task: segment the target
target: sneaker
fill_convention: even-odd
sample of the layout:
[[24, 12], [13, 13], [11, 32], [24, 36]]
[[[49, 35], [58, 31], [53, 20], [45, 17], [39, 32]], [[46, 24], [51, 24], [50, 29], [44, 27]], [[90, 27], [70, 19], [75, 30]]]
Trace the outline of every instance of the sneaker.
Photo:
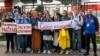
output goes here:
[[45, 51], [44, 49], [43, 54], [46, 54], [46, 50]]
[[85, 48], [84, 50], [83, 48], [81, 51], [82, 54], [85, 54], [86, 52]]
[[65, 54], [69, 54], [69, 53], [68, 49], [65, 53]]
[[17, 50], [14, 52], [18, 53], [21, 51]]
[[48, 49], [48, 54], [52, 54], [51, 53]]
[[32, 49], [28, 47], [26, 50], [28, 52], [32, 51], [30, 50]]
[[73, 54], [73, 51], [71, 50], [69, 50], [69, 54]]
[[63, 54], [63, 51], [62, 51], [58, 54]]

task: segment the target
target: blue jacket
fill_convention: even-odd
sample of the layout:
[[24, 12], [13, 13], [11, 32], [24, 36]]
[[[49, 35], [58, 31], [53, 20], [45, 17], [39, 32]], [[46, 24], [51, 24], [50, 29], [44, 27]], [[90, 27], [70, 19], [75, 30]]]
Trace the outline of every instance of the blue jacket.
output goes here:
[[20, 20], [19, 18], [19, 24], [29, 24], [30, 23], [30, 19], [28, 18], [24, 18], [26, 19], [21, 18]]
[[[52, 29], [50, 30], [43, 30], [43, 35], [52, 35], [52, 31], [53, 33]], [[52, 22], [52, 19], [47, 20], [45, 19], [44, 18], [43, 22]]]
[[88, 16], [85, 16], [84, 19], [84, 27], [83, 25], [85, 33], [92, 34], [94, 34], [97, 30], [98, 32], [99, 26], [99, 25], [97, 17], [96, 17], [92, 15], [91, 19], [88, 18]]
[[40, 20], [39, 18], [33, 19], [34, 18], [30, 18], [30, 22], [32, 26], [32, 29], [35, 29], [35, 25], [36, 25], [39, 26], [37, 25]]

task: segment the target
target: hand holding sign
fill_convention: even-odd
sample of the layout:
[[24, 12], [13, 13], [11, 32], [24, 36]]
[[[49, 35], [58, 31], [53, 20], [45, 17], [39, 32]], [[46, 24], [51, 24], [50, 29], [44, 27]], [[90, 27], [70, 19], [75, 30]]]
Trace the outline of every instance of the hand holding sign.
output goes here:
[[17, 34], [21, 35], [26, 34], [32, 34], [32, 29], [31, 24], [17, 24]]
[[1, 25], [2, 33], [16, 33], [16, 23], [10, 22], [2, 22]]

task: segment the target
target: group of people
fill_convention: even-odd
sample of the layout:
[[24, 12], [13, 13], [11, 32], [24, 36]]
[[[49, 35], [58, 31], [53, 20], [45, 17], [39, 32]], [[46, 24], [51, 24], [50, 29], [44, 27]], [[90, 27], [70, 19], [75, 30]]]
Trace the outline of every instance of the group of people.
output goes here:
[[[48, 10], [44, 10], [43, 14], [42, 12], [32, 11], [34, 10], [32, 10], [26, 13], [27, 12], [22, 12], [22, 14], [19, 14], [18, 11], [10, 12], [7, 13], [6, 19], [3, 20], [3, 22], [14, 22], [18, 24], [31, 24], [32, 26], [32, 34], [30, 35], [18, 35], [15, 33], [5, 33], [5, 34], [7, 41], [7, 48], [6, 53], [10, 52], [9, 51], [10, 41], [11, 43], [11, 51], [14, 52], [18, 53], [21, 52], [21, 53], [26, 52], [29, 50], [33, 53], [38, 53], [43, 52], [44, 55], [46, 53], [51, 54], [51, 49], [54, 49], [54, 51], [61, 54], [65, 53], [66, 54], [73, 54], [77, 49], [79, 53], [82, 53], [82, 49], [86, 50], [86, 53], [83, 55], [89, 55], [89, 53], [90, 45], [89, 47], [90, 41], [90, 37], [91, 39], [93, 44], [94, 56], [97, 56], [97, 52], [96, 39], [96, 35], [98, 31], [99, 27], [99, 25], [97, 17], [93, 15], [93, 12], [90, 8], [88, 11], [86, 15], [85, 15], [83, 11], [81, 10], [76, 9], [73, 13], [72, 11], [69, 12], [65, 10], [62, 11], [62, 15], [60, 12], [60, 9], [59, 8], [55, 8], [57, 9], [54, 11], [54, 15], [52, 18], [49, 11]], [[70, 48], [66, 48], [64, 51], [61, 47], [59, 47], [58, 41], [59, 31], [60, 29], [55, 30], [51, 29], [50, 30], [38, 29], [38, 22], [50, 22], [63, 21], [67, 21], [69, 20], [73, 20], [74, 24], [73, 28], [68, 28], [66, 29], [65, 27], [65, 30], [68, 30], [70, 38]]]

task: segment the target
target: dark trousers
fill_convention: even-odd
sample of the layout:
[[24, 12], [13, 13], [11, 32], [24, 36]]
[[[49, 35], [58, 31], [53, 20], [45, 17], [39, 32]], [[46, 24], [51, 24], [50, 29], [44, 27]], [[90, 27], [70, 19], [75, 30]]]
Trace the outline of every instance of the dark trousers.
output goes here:
[[31, 49], [31, 35], [28, 35], [27, 42], [27, 47], [30, 47]]
[[72, 36], [73, 30], [71, 29], [69, 29], [69, 33], [70, 39], [70, 49], [72, 49]]
[[82, 27], [81, 32], [81, 37], [82, 45], [82, 49], [86, 49], [86, 41], [83, 40], [86, 40], [85, 34], [84, 36], [83, 33], [84, 31]]
[[40, 51], [43, 51], [44, 42], [43, 44], [44, 41], [43, 38], [43, 32], [41, 30], [41, 46]]
[[86, 49], [86, 41], [83, 41], [87, 39], [86, 38], [83, 34], [81, 37], [82, 45], [82, 49]]
[[96, 41], [96, 37], [95, 33], [93, 34], [86, 34], [86, 49], [87, 53], [89, 53], [90, 45], [90, 38], [92, 41], [94, 53], [98, 52], [97, 51]]
[[13, 39], [13, 35], [6, 35], [7, 43], [7, 51], [9, 51], [10, 43], [11, 41], [11, 48], [13, 52], [14, 49], [14, 44]]

